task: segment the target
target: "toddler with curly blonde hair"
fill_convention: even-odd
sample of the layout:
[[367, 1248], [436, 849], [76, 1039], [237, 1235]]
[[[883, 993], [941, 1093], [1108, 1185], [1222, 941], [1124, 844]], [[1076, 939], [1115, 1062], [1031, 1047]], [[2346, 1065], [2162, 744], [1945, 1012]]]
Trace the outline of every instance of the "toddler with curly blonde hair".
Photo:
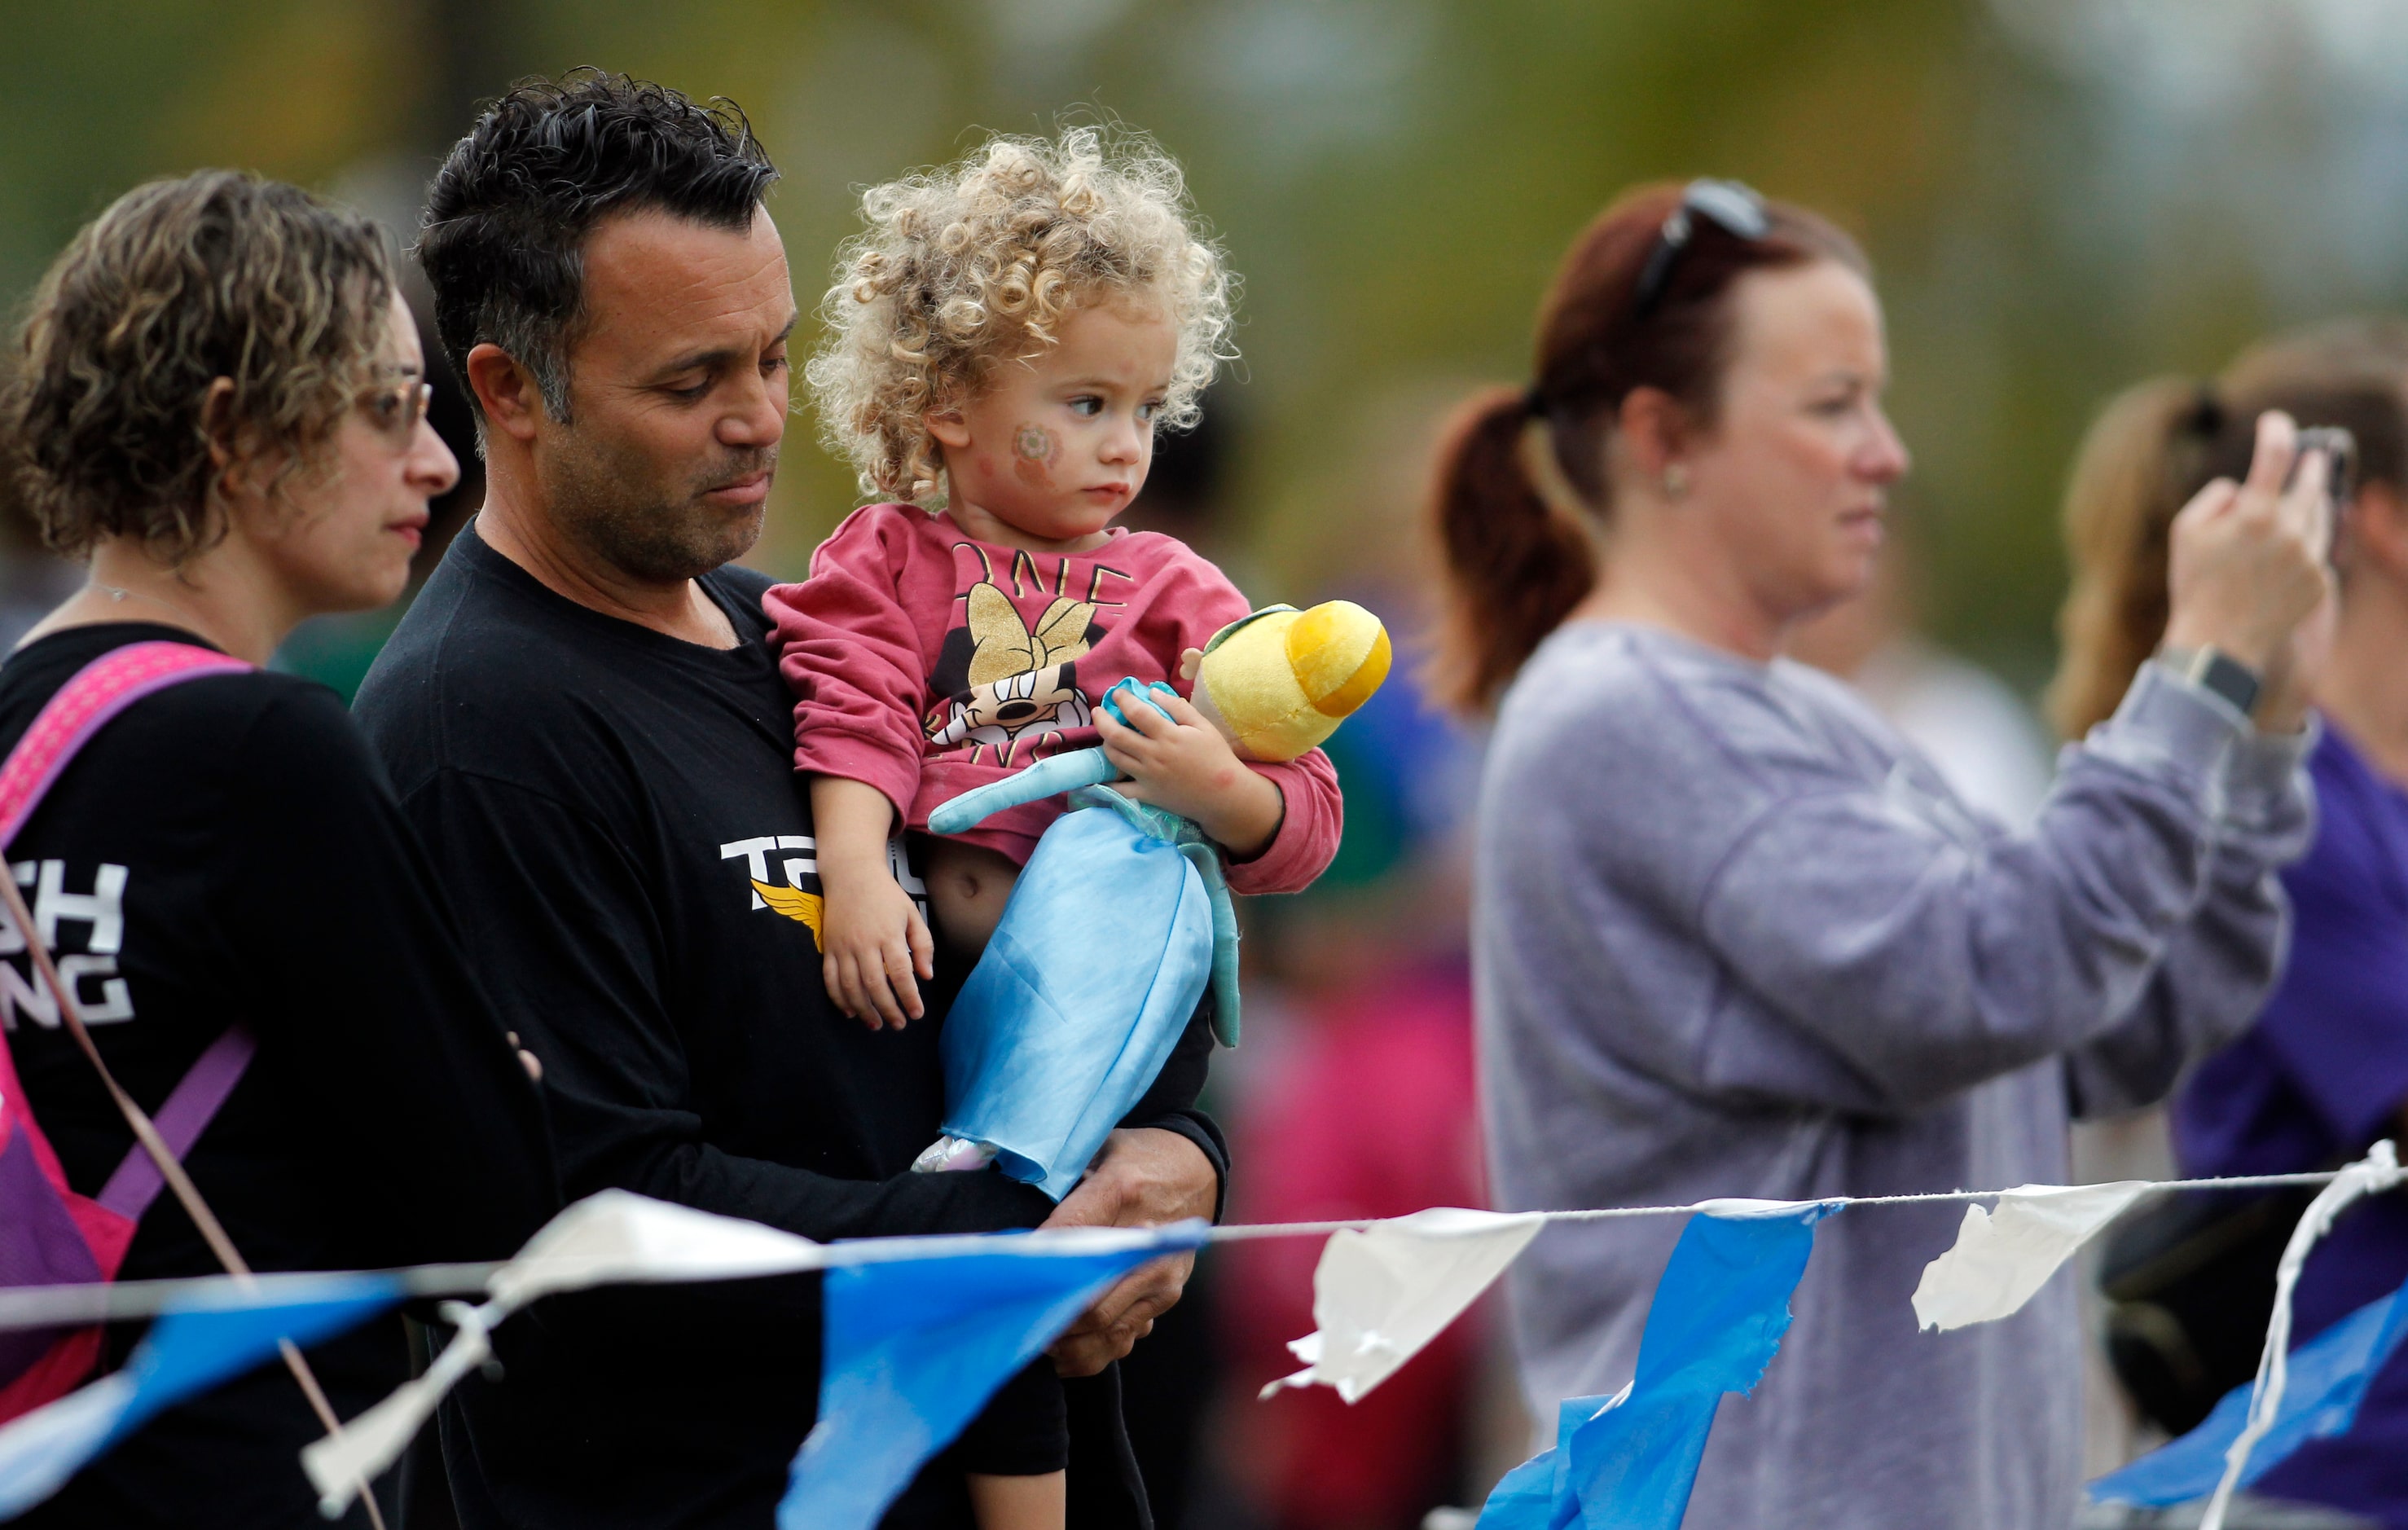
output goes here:
[[[1328, 865], [1341, 822], [1335, 772], [1320, 751], [1283, 764], [1248, 763], [1186, 698], [1199, 650], [1250, 605], [1218, 568], [1173, 537], [1112, 525], [1144, 486], [1157, 428], [1189, 425], [1229, 341], [1232, 281], [1220, 251], [1196, 226], [1178, 165], [1141, 136], [1077, 128], [1050, 140], [998, 136], [955, 164], [871, 188], [822, 310], [829, 336], [806, 371], [828, 438], [882, 501], [855, 510], [814, 553], [810, 579], [767, 594], [795, 707], [796, 765], [809, 779], [823, 905], [816, 910], [828, 993], [842, 1010], [876, 1028], [921, 1017], [920, 987], [935, 971], [930, 921], [899, 879], [895, 830], [924, 833], [933, 808], [1046, 756], [1099, 744], [1125, 777], [1119, 794], [1188, 817], [1222, 850], [1232, 892], [1299, 891]], [[982, 951], [1039, 838], [1065, 808], [1059, 798], [1010, 808], [964, 834], [925, 841], [926, 909], [949, 950]], [[1175, 1117], [1200, 1091], [1211, 1038], [1200, 1014], [1127, 1125]], [[1035, 1481], [973, 1478], [986, 1528], [1061, 1523]], [[1174, 686], [1118, 719], [1102, 698], [1123, 678]]]

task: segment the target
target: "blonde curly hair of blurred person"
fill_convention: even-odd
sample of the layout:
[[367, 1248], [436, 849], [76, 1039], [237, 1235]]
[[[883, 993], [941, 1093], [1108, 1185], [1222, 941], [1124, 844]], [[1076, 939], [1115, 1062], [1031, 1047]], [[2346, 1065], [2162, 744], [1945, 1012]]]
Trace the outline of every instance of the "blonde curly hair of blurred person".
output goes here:
[[830, 336], [805, 369], [830, 446], [855, 465], [864, 490], [927, 505], [943, 497], [941, 451], [925, 426], [925, 415], [966, 402], [1003, 360], [1030, 358], [1054, 345], [1060, 322], [1081, 304], [1106, 296], [1161, 304], [1179, 332], [1170, 386], [1155, 422], [1177, 430], [1199, 417], [1198, 396], [1229, 351], [1235, 279], [1190, 207], [1181, 167], [1144, 136], [1081, 127], [1051, 140], [1003, 136], [947, 167], [871, 187], [861, 201], [867, 230], [846, 244], [821, 310]]
[[[2214, 479], [2245, 477], [2259, 413], [2281, 408], [2303, 426], [2345, 426], [2357, 439], [2357, 481], [2401, 487], [2408, 479], [2408, 325], [2388, 318], [2342, 320], [2286, 334], [2246, 350], [2214, 380], [2164, 377], [2134, 385], [2109, 402], [2085, 436], [2070, 480], [2062, 520], [2073, 579], [2059, 614], [2060, 664], [2046, 698], [2050, 719], [2063, 738], [2079, 738], [2112, 714], [2137, 672], [2161, 643], [2167, 616], [2171, 523], [2186, 503]], [[2337, 560], [2346, 585], [2346, 536], [2336, 538]]]
[[205, 170], [130, 190], [76, 235], [41, 279], [18, 337], [13, 376], [0, 397], [0, 432], [12, 485], [52, 550], [79, 557], [103, 536], [131, 536], [171, 565], [208, 549], [226, 528], [211, 512], [216, 486], [229, 468], [248, 460], [274, 464], [276, 483], [319, 462], [321, 449], [371, 379], [395, 280], [385, 239], [374, 222], [290, 185], [228, 170]]

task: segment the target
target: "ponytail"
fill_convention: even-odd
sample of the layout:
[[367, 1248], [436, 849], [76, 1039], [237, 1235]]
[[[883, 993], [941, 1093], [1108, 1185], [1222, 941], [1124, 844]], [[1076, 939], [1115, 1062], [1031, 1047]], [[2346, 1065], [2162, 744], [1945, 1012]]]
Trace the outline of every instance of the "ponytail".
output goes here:
[[1431, 674], [1433, 692], [1442, 700], [1466, 711], [1485, 711], [1540, 643], [1590, 591], [1595, 579], [1590, 543], [1582, 528], [1552, 508], [1531, 480], [1523, 454], [1532, 415], [1527, 395], [1498, 387], [1464, 404], [1447, 426], [1438, 456], [1431, 515], [1443, 562], [1446, 592], [1443, 620]]
[[2073, 576], [2058, 619], [2061, 663], [2045, 698], [2049, 718], [2063, 737], [2079, 738], [2113, 713], [2141, 666], [2161, 643], [2167, 620], [2170, 534], [2173, 517], [2204, 479], [2203, 465], [2227, 422], [2213, 391], [2186, 379], [2162, 378], [2133, 386], [2110, 402], [2084, 439], [2064, 502], [2063, 526]]

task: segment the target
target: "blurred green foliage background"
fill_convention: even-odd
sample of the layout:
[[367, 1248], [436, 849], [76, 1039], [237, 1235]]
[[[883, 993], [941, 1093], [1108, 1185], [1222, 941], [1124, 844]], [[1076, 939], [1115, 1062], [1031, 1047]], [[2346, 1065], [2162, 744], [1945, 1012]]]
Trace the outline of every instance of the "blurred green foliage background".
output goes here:
[[[1189, 166], [1195, 194], [1246, 279], [1240, 368], [1207, 399], [1230, 445], [1227, 542], [1266, 598], [1414, 579], [1407, 534], [1433, 415], [1471, 381], [1524, 376], [1534, 300], [1569, 237], [1614, 192], [1636, 179], [1718, 173], [1820, 207], [1860, 234], [1875, 259], [1893, 329], [1895, 412], [1917, 460], [1905, 497], [1929, 627], [2028, 688], [2046, 673], [2059, 577], [2054, 503], [2081, 426], [2108, 392], [2156, 370], [2210, 369], [2266, 326], [2401, 302], [2408, 288], [2408, 7], [2344, 0], [888, 0], [867, 3], [589, 0], [0, 0], [10, 88], [0, 109], [0, 290], [20, 298], [73, 226], [140, 178], [210, 164], [236, 164], [337, 192], [398, 222], [476, 102], [522, 74], [594, 63], [741, 102], [786, 176], [773, 201], [808, 307], [851, 223], [854, 187], [961, 152], [985, 129], [1030, 131], [1106, 114], [1153, 132]], [[800, 419], [760, 564], [794, 573], [854, 496]]]

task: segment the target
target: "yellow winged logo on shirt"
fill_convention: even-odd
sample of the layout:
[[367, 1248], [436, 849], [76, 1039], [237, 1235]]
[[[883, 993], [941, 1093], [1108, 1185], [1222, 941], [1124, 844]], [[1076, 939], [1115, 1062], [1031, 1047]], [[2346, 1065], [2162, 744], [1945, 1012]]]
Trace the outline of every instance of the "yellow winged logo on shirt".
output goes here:
[[752, 888], [771, 909], [783, 916], [803, 923], [810, 930], [815, 948], [824, 951], [822, 935], [824, 902], [822, 895], [802, 891], [794, 887], [775, 885], [752, 879]]

